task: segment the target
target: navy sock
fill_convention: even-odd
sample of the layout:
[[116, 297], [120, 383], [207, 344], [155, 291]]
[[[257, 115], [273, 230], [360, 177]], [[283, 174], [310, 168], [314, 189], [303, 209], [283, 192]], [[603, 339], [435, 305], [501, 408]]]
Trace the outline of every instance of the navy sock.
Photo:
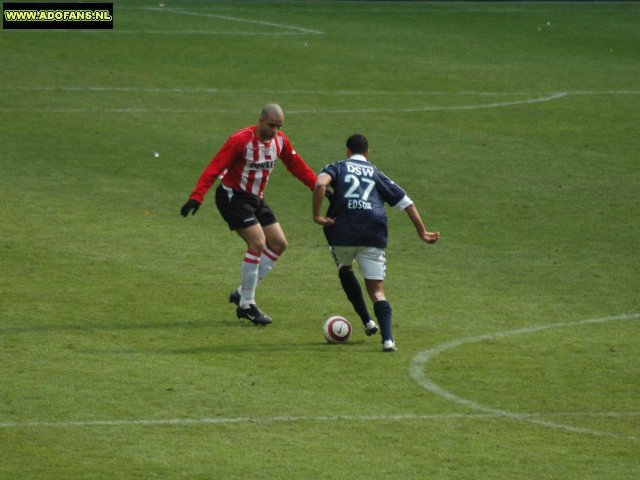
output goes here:
[[352, 269], [348, 271], [344, 271], [338, 272], [342, 287], [348, 299], [352, 304], [356, 312], [360, 317], [364, 325], [371, 319], [363, 296], [361, 287]]
[[382, 300], [374, 303], [374, 311], [380, 327], [381, 331], [382, 341], [393, 340], [392, 329], [392, 309], [390, 303], [386, 300]]

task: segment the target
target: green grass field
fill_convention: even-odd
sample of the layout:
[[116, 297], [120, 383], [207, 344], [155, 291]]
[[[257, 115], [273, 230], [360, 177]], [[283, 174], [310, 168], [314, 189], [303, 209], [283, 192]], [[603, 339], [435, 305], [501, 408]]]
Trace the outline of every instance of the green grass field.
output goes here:
[[[113, 31], [3, 30], [0, 34], [0, 411], [0, 479], [612, 479], [640, 478], [640, 4], [632, 3], [235, 2], [116, 0]], [[275, 319], [266, 329], [237, 320], [226, 296], [238, 285], [244, 245], [222, 222], [210, 194], [197, 215], [184, 220], [178, 213], [205, 165], [231, 133], [256, 121], [262, 104], [278, 101], [287, 113], [284, 131], [314, 170], [343, 157], [345, 138], [358, 131], [369, 136], [372, 161], [407, 190], [430, 228], [443, 234], [435, 247], [420, 242], [405, 214], [391, 210], [386, 290], [393, 307], [397, 354], [382, 354], [378, 339], [366, 338], [342, 292], [320, 228], [311, 221], [311, 193], [278, 165], [265, 195], [286, 231], [290, 248], [258, 291], [258, 304]], [[322, 321], [331, 314], [345, 314], [357, 328], [349, 345], [328, 345], [322, 337]]]

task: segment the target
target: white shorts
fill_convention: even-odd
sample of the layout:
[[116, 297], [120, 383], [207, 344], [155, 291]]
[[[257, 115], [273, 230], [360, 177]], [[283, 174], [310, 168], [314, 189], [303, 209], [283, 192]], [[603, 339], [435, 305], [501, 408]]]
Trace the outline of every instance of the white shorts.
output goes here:
[[386, 257], [384, 249], [373, 247], [367, 247], [338, 246], [334, 247], [330, 247], [331, 252], [338, 268], [352, 266], [354, 261], [357, 260], [359, 270], [363, 278], [371, 280], [384, 280], [386, 273]]

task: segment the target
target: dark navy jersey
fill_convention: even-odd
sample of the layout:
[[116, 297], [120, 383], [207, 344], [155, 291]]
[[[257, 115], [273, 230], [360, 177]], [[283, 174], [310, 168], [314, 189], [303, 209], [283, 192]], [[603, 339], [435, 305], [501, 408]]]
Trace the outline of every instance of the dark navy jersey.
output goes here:
[[351, 158], [328, 165], [322, 169], [320, 175], [327, 174], [332, 178], [333, 195], [326, 216], [336, 219], [334, 225], [324, 227], [324, 233], [330, 246], [361, 246], [386, 248], [388, 239], [387, 220], [384, 204], [404, 209], [412, 203], [403, 190], [361, 155], [353, 155]]

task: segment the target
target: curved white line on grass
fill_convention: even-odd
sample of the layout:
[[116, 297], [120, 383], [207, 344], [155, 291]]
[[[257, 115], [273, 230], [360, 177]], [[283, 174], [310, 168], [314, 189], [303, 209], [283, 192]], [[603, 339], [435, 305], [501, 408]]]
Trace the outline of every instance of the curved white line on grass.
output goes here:
[[[450, 105], [404, 108], [376, 109], [305, 109], [301, 110], [287, 109], [287, 114], [343, 114], [366, 113], [413, 113], [443, 111], [456, 111], [490, 109], [548, 102], [571, 96], [584, 95], [633, 95], [640, 94], [640, 91], [625, 91], [591, 92], [581, 91], [583, 92], [558, 92], [540, 97], [511, 101], [461, 105]], [[238, 109], [170, 109], [125, 107], [121, 108], [49, 108], [40, 109], [20, 108], [6, 108], [0, 107], [0, 112], [7, 113], [106, 113], [143, 114], [147, 113], [204, 114], [238, 113]], [[108, 87], [0, 87], [0, 90], [33, 90], [108, 91], [131, 91], [187, 93], [233, 93], [233, 90], [201, 89], [159, 89], [155, 88], [145, 89]], [[450, 95], [500, 95], [493, 93], [487, 93], [457, 92]], [[344, 95], [355, 95], [359, 92], [318, 92], [323, 94]], [[416, 95], [430, 95], [427, 93], [416, 93]], [[501, 95], [517, 95], [513, 93], [505, 93]], [[385, 95], [385, 92], [379, 92], [375, 94]], [[432, 94], [443, 95], [441, 91]], [[391, 92], [386, 93], [390, 95], [395, 95]]]
[[[555, 100], [566, 96], [569, 94], [564, 92], [544, 97], [524, 100], [471, 105], [443, 106], [436, 106], [417, 108], [371, 109], [348, 109], [332, 110], [328, 109], [324, 110], [320, 109], [304, 110], [287, 110], [286, 114], [332, 114], [355, 113], [415, 113], [422, 112], [468, 110], [487, 109], [545, 102]], [[113, 108], [95, 109], [73, 108], [31, 109], [10, 109], [0, 108], [0, 112], [39, 112], [62, 113], [175, 113], [197, 114], [238, 113], [234, 110], [222, 109], [158, 109], [136, 108]]]
[[287, 110], [287, 114], [314, 113], [327, 113], [331, 114], [348, 113], [409, 113], [420, 112], [443, 111], [468, 110], [485, 109], [514, 106], [518, 105], [539, 103], [552, 101], [570, 95], [566, 92], [560, 92], [550, 95], [537, 98], [499, 102], [484, 104], [464, 105], [442, 106], [419, 107], [386, 109], [350, 109], [328, 110]]
[[579, 321], [546, 325], [535, 327], [531, 327], [471, 337], [462, 338], [441, 344], [433, 348], [420, 352], [414, 357], [410, 369], [411, 377], [421, 386], [433, 393], [454, 403], [498, 417], [502, 417], [514, 420], [527, 422], [565, 431], [632, 440], [640, 440], [639, 436], [626, 436], [585, 428], [570, 426], [546, 420], [537, 415], [524, 414], [490, 407], [456, 395], [442, 388], [432, 381], [425, 372], [428, 362], [433, 358], [446, 351], [463, 345], [514, 336], [534, 333], [559, 328], [564, 328], [583, 325], [603, 323], [613, 321], [635, 320], [640, 319], [640, 314], [625, 314], [621, 315]]
[[[78, 420], [52, 421], [0, 422], [0, 428], [45, 428], [99, 427], [138, 426], [193, 426], [214, 425], [288, 423], [303, 422], [386, 421], [457, 420], [494, 418], [499, 417], [492, 413], [451, 413], [449, 414], [427, 414], [363, 415], [323, 416], [281, 416], [259, 417], [220, 417], [198, 418], [149, 419]], [[633, 417], [640, 416], [640, 412], [607, 412], [603, 413], [568, 413], [546, 414], [544, 416], [583, 417]], [[530, 418], [540, 417], [540, 414], [525, 414]]]

